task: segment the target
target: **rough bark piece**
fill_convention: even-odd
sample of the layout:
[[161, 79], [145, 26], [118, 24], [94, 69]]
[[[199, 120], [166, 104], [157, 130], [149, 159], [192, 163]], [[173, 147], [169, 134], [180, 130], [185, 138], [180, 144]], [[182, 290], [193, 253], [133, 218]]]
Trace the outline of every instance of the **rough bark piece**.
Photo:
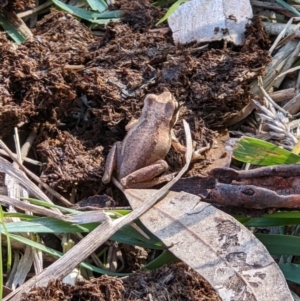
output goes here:
[[237, 45], [241, 45], [244, 37], [245, 27], [249, 20], [249, 19], [253, 17], [252, 8], [248, 0], [234, 0], [230, 1], [220, 0], [193, 0], [185, 3], [180, 6], [175, 11], [168, 19], [169, 25], [173, 33], [173, 37], [175, 44], [182, 44], [194, 41], [201, 42], [208, 42], [225, 39], [225, 40], [230, 41]]

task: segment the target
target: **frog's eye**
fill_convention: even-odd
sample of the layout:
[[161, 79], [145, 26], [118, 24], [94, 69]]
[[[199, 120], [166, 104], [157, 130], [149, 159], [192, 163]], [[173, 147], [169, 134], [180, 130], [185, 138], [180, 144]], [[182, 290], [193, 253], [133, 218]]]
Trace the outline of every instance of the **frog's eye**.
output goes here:
[[156, 100], [156, 95], [152, 94], [149, 94], [145, 97], [144, 102], [144, 107], [148, 107], [152, 105]]
[[169, 102], [165, 104], [164, 109], [164, 115], [169, 119], [171, 119], [176, 112], [176, 107], [175, 105], [174, 107], [175, 103]]

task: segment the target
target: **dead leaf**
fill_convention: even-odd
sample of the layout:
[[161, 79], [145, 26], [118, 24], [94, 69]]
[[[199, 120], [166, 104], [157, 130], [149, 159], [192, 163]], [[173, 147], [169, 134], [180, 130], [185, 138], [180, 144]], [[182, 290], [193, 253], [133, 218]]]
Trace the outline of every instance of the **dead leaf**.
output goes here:
[[173, 33], [173, 39], [176, 44], [183, 44], [195, 41], [200, 42], [209, 42], [221, 40], [226, 40], [232, 42], [237, 45], [241, 45], [244, 37], [245, 27], [249, 20], [253, 17], [252, 8], [249, 0], [233, 0], [229, 1], [219, 0], [193, 0], [185, 3], [175, 10], [168, 19], [168, 23]]
[[[204, 202], [200, 202], [200, 197], [182, 192], [170, 192], [167, 196], [143, 215], [140, 219], [147, 228], [162, 241], [174, 255], [186, 263], [204, 277], [214, 288], [223, 300], [262, 300], [293, 301], [285, 280], [279, 268], [266, 249], [254, 235], [232, 217]], [[155, 194], [157, 190], [137, 190], [129, 189], [124, 192], [133, 208], [139, 208], [145, 200]]]

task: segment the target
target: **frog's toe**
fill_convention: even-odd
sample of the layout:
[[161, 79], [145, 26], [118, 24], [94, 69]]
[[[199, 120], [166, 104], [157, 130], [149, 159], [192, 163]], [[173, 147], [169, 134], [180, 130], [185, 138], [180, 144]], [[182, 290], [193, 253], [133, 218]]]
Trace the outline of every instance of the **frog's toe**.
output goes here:
[[120, 182], [121, 183], [123, 187], [127, 187], [131, 184], [134, 184], [136, 182], [133, 176], [129, 175], [127, 176], [126, 177], [121, 179]]
[[192, 157], [192, 161], [196, 161], [202, 159], [203, 159], [203, 155], [202, 155], [203, 153], [211, 148], [211, 146], [209, 143], [207, 146], [200, 148], [194, 151]]

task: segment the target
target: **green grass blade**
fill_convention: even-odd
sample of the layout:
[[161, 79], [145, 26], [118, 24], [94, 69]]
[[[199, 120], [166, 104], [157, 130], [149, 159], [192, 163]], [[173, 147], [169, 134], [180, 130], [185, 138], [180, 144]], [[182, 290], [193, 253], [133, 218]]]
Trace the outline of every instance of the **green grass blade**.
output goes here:
[[105, 11], [108, 7], [107, 3], [103, 0], [87, 0], [87, 1], [90, 6], [92, 10], [96, 11], [101, 12]]
[[291, 211], [287, 212], [278, 212], [271, 214], [266, 214], [262, 217], [258, 217], [250, 218], [242, 216], [235, 216], [236, 219], [240, 222], [247, 227], [266, 227], [279, 226], [296, 225], [300, 225], [300, 212], [298, 211]]
[[[39, 243], [33, 241], [24, 237], [12, 234], [11, 233], [11, 238], [27, 245], [35, 248], [53, 256], [58, 258], [64, 255], [64, 254], [51, 248], [45, 246]], [[81, 263], [80, 265], [85, 268], [88, 268], [89, 270], [108, 275], [113, 276], [123, 276], [127, 274], [117, 273], [113, 272], [96, 267], [86, 263]]]
[[37, 217], [30, 215], [24, 214], [24, 213], [8, 212], [3, 212], [4, 217], [15, 217], [19, 218], [23, 220], [32, 220], [37, 218]]
[[[22, 198], [33, 204], [41, 206], [47, 208], [55, 208], [67, 213], [74, 214], [81, 214], [82, 212], [82, 211], [69, 208], [52, 204], [49, 203], [44, 201], [32, 198]], [[113, 218], [119, 215], [123, 215], [122, 216], [129, 214], [132, 210], [105, 210], [106, 213], [109, 214], [111, 218]], [[33, 216], [28, 216], [31, 217]]]
[[287, 263], [283, 264], [279, 264], [279, 266], [286, 279], [295, 283], [300, 284], [300, 265], [291, 263]]
[[132, 210], [127, 209], [123, 209], [117, 210], [111, 209], [113, 210], [105, 210], [105, 212], [111, 212], [115, 214], [119, 214], [123, 216], [128, 214], [132, 212]]
[[289, 235], [284, 235], [276, 234], [278, 235], [264, 234], [255, 234], [255, 235], [265, 246], [272, 255], [292, 255], [299, 256], [300, 254], [300, 237]]
[[[85, 233], [89, 232], [94, 229], [98, 225], [96, 224], [76, 225], [66, 222], [54, 219], [55, 218], [42, 217], [44, 218], [37, 218], [31, 221], [21, 221], [17, 222], [9, 223], [8, 222], [6, 226], [8, 233], [27, 233], [25, 232], [32, 233]], [[4, 233], [3, 225], [0, 226], [0, 232]]]
[[187, 0], [179, 0], [177, 1], [169, 8], [167, 12], [156, 24], [156, 26], [162, 23], [167, 20], [172, 13], [183, 3], [189, 1]]
[[291, 219], [293, 218], [286, 219], [288, 218], [279, 218], [275, 219], [269, 218], [250, 218], [246, 220], [240, 220], [238, 217], [237, 220], [247, 227], [266, 227], [283, 226], [294, 225], [298, 225], [300, 224], [300, 220], [299, 218]]
[[[140, 242], [144, 242], [147, 246], [148, 248], [161, 249], [165, 249], [164, 245], [163, 245], [159, 239], [158, 239], [151, 233], [146, 229], [145, 229], [139, 225], [139, 221], [135, 223], [144, 231], [149, 238], [147, 238], [144, 236], [138, 231], [130, 225], [126, 225], [124, 226], [111, 237], [110, 239], [118, 241], [129, 244], [134, 244], [133, 241], [137, 242], [136, 243]], [[125, 241], [128, 239], [128, 242]]]
[[282, 211], [284, 212], [277, 211], [279, 212], [275, 212], [271, 214], [266, 214], [265, 217], [277, 219], [275, 218], [285, 218], [289, 219], [289, 218], [291, 219], [298, 218], [296, 219], [300, 218], [300, 211]]
[[233, 157], [238, 160], [246, 163], [250, 163], [256, 165], [270, 165], [287, 164], [291, 164], [300, 163], [300, 156], [296, 155], [289, 151], [281, 148], [273, 144], [259, 139], [249, 137], [245, 137], [240, 139], [233, 153]]
[[152, 270], [160, 267], [166, 264], [170, 264], [179, 259], [172, 253], [170, 251], [166, 250], [167, 251], [163, 251], [162, 254], [157, 257], [145, 266], [144, 267], [145, 269]]
[[140, 246], [145, 248], [158, 249], [165, 249], [165, 248], [161, 243], [161, 242], [156, 239], [148, 239], [145, 237], [130, 225], [127, 225], [123, 227], [113, 235], [110, 238], [110, 240], [117, 241], [126, 244], [131, 245], [135, 245]]
[[100, 19], [99, 21], [99, 18], [103, 17], [103, 14], [96, 13], [85, 9], [80, 8], [70, 5], [64, 3], [58, 0], [52, 0], [53, 3], [63, 10], [80, 18], [88, 21], [92, 23], [102, 24], [106, 24], [110, 21], [119, 21], [119, 19]]
[[20, 44], [26, 40], [26, 38], [10, 23], [0, 12], [0, 24], [6, 32], [11, 38], [15, 43]]
[[153, 6], [168, 6], [174, 3], [175, 2], [177, 1], [175, 0], [159, 0], [152, 3]]
[[293, 13], [297, 16], [300, 16], [300, 13], [293, 7], [284, 1], [282, 0], [274, 0], [288, 10]]
[[[77, 225], [70, 223], [54, 219], [55, 218], [42, 217], [44, 218], [37, 218], [31, 221], [24, 221], [9, 223], [6, 226], [8, 233], [87, 233], [91, 231], [97, 227], [99, 223], [94, 223], [82, 225]], [[148, 239], [141, 234], [130, 225], [126, 225], [112, 236], [110, 239], [116, 241], [132, 245], [136, 245], [147, 248], [158, 249], [165, 249], [161, 242], [155, 237]], [[5, 231], [2, 225], [0, 225], [0, 231], [5, 234]]]
[[68, 208], [66, 207], [60, 206], [53, 204], [40, 200], [32, 198], [22, 198], [33, 204], [41, 206], [47, 208], [55, 208], [68, 213], [73, 214], [77, 214], [81, 212], [81, 211], [73, 209]]
[[119, 18], [121, 16], [122, 12], [121, 10], [114, 10], [112, 11], [106, 11], [102, 13], [99, 14], [97, 13], [94, 14], [95, 18], [100, 19], [110, 19]]
[[[7, 274], [9, 274], [11, 270], [12, 262], [12, 251], [10, 239], [9, 233], [8, 233], [6, 225], [4, 219], [4, 213], [2, 208], [0, 205], [0, 221], [2, 228], [3, 226], [4, 234], [6, 235], [7, 239], [7, 260], [6, 264], [7, 268]], [[0, 238], [1, 240], [1, 236]], [[2, 271], [3, 273], [3, 270]]]
[[131, 273], [121, 273], [113, 272], [106, 270], [100, 268], [87, 263], [82, 262], [80, 265], [82, 267], [92, 272], [97, 272], [95, 273], [103, 274], [111, 276], [118, 276], [123, 277], [128, 275]]

